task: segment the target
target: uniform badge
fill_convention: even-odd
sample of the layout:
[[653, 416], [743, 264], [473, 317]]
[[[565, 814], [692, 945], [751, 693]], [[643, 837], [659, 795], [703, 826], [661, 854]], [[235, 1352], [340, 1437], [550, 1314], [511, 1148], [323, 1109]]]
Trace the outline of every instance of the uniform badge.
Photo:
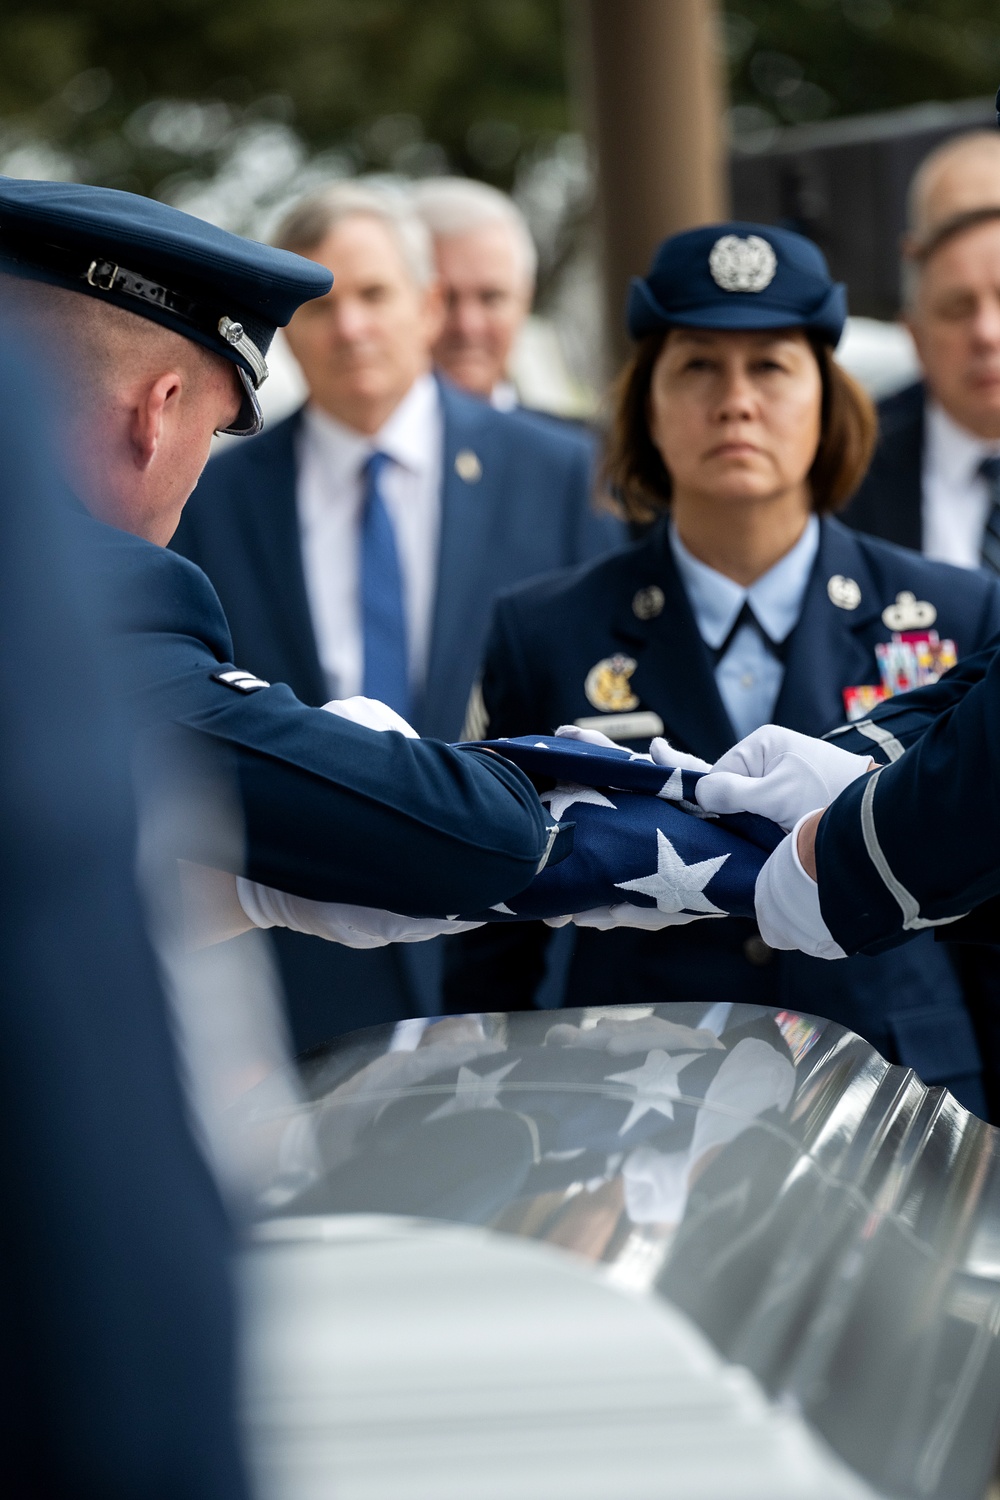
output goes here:
[[460, 478], [467, 483], [476, 483], [481, 479], [483, 470], [481, 462], [477, 454], [471, 449], [466, 448], [460, 450], [455, 457], [454, 465], [455, 471]]
[[269, 687], [270, 683], [245, 670], [229, 669], [211, 673], [211, 679], [237, 692], [244, 694], [249, 694], [260, 690]]
[[861, 601], [861, 588], [854, 579], [838, 574], [830, 576], [827, 585], [827, 593], [830, 600], [836, 607], [844, 610], [853, 611], [858, 607]]
[[645, 621], [655, 618], [661, 614], [665, 605], [665, 596], [663, 590], [654, 584], [637, 591], [633, 597], [632, 608], [634, 615], [640, 620]]
[[630, 680], [637, 666], [636, 660], [624, 655], [616, 654], [595, 664], [587, 674], [584, 685], [587, 700], [603, 713], [627, 713], [637, 708], [640, 700], [632, 691]]
[[771, 283], [777, 271], [777, 259], [771, 244], [759, 235], [752, 235], [742, 238], [734, 234], [727, 234], [716, 241], [709, 254], [709, 270], [714, 281], [721, 289], [731, 292], [761, 292]]
[[895, 603], [886, 607], [882, 613], [882, 621], [887, 628], [894, 632], [908, 632], [928, 630], [937, 620], [937, 608], [928, 601], [918, 601], [912, 592], [904, 591], [897, 594]]

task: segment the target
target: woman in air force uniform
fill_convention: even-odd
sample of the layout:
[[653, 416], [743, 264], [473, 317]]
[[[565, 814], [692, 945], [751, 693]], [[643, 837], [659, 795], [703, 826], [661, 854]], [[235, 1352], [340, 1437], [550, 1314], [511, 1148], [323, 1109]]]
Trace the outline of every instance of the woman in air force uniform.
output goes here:
[[[626, 316], [636, 349], [616, 384], [605, 476], [631, 522], [655, 522], [636, 545], [583, 568], [554, 574], [499, 599], [485, 657], [476, 737], [548, 733], [565, 724], [644, 752], [655, 734], [710, 763], [755, 727], [770, 721], [818, 737], [845, 721], [845, 691], [880, 682], [875, 646], [906, 632], [933, 629], [965, 655], [981, 648], [1000, 627], [1000, 588], [992, 581], [850, 531], [833, 519], [865, 473], [876, 431], [869, 398], [832, 359], [846, 316], [845, 288], [832, 282], [820, 250], [797, 233], [735, 222], [684, 231], [661, 244], [647, 278], [633, 281]], [[768, 948], [751, 921], [725, 918], [665, 931], [578, 929], [565, 987], [565, 1004], [663, 1001], [750, 1002], [809, 1011], [848, 1025], [892, 1060], [912, 1066], [926, 1083], [945, 1083], [969, 1106], [982, 1110], [981, 1068], [973, 1017], [976, 986], [990, 981], [965, 957], [966, 972], [929, 934], [887, 954], [833, 963]], [[448, 982], [449, 1010], [529, 1008], [545, 969], [549, 929], [533, 924], [484, 929], [454, 940]]]

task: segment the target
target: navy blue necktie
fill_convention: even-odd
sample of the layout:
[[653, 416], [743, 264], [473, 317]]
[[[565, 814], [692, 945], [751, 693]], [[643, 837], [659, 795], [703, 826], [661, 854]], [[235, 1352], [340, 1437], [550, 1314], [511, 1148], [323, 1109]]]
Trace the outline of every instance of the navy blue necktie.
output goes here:
[[410, 711], [407, 636], [403, 584], [394, 528], [381, 492], [381, 477], [392, 459], [376, 451], [366, 462], [362, 471], [364, 489], [360, 541], [360, 604], [363, 644], [363, 695], [387, 704], [407, 719]]
[[986, 480], [990, 501], [990, 509], [987, 515], [981, 546], [981, 564], [996, 575], [1000, 576], [1000, 456], [994, 455], [985, 458], [979, 466], [978, 473]]

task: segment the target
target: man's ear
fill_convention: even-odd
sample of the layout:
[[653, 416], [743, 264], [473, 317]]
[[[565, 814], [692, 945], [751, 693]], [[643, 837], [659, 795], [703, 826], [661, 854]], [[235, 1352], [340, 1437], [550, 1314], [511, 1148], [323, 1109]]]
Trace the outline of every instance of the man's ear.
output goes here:
[[154, 458], [162, 440], [169, 408], [177, 402], [184, 382], [178, 372], [172, 371], [161, 375], [151, 382], [142, 384], [137, 390], [132, 406], [129, 437], [134, 462], [141, 471], [148, 469]]
[[428, 347], [436, 343], [443, 330], [446, 310], [443, 281], [436, 276], [424, 289], [422, 313], [425, 336]]

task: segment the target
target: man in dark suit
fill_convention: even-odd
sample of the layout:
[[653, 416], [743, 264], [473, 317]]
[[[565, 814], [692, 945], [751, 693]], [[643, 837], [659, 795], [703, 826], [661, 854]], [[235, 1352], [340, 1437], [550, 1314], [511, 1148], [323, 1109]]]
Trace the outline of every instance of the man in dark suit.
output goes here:
[[1000, 134], [976, 131], [944, 145], [928, 157], [915, 176], [910, 195], [910, 228], [904, 243], [903, 270], [907, 320], [924, 370], [924, 380], [885, 399], [880, 406], [880, 440], [871, 467], [844, 519], [858, 529], [964, 567], [985, 566], [1000, 573], [1000, 261]]
[[[210, 464], [185, 512], [174, 546], [205, 569], [220, 595], [232, 629], [236, 654], [269, 679], [286, 683], [310, 706], [361, 694], [387, 702], [423, 734], [458, 739], [481, 655], [491, 601], [497, 592], [546, 569], [585, 560], [613, 547], [621, 536], [617, 523], [594, 514], [590, 502], [592, 449], [587, 439], [518, 415], [499, 413], [432, 376], [429, 355], [441, 324], [441, 299], [427, 229], [402, 198], [385, 190], [340, 183], [307, 199], [287, 216], [276, 237], [280, 244], [336, 271], [334, 289], [289, 325], [288, 339], [310, 389], [308, 405], [258, 440], [221, 455]], [[358, 952], [285, 931], [275, 934], [295, 1040], [304, 1049], [349, 1028], [438, 1010], [438, 944]]]

